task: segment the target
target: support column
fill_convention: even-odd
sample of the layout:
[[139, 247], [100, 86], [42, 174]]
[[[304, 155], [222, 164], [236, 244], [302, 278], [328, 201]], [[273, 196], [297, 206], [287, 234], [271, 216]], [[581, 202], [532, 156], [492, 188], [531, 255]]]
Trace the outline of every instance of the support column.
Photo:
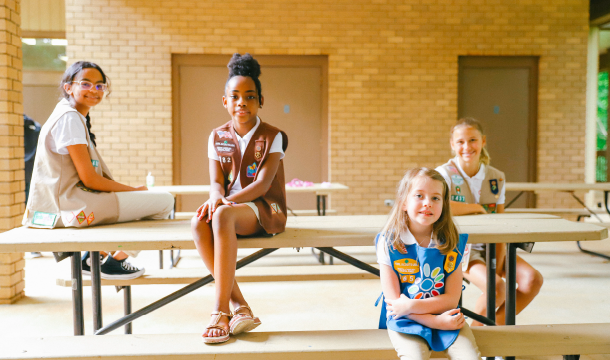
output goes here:
[[[22, 60], [21, 39], [20, 0], [0, 0], [0, 7], [0, 232], [9, 230], [20, 225], [25, 207], [24, 154], [22, 94]], [[23, 253], [0, 253], [0, 304], [11, 304], [24, 296], [24, 264]]]

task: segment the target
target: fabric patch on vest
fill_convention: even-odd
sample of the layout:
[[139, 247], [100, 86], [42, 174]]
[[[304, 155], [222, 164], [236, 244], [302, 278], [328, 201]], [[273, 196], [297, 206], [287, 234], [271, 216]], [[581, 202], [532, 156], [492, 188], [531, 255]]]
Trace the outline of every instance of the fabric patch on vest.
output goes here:
[[448, 170], [457, 174], [458, 172], [458, 170], [453, 166], [447, 166], [447, 168]]
[[95, 219], [94, 214], [92, 211], [87, 218], [87, 224], [90, 225], [94, 220]]
[[278, 204], [276, 203], [272, 203], [270, 206], [273, 214], [277, 214], [282, 212]]
[[446, 258], [444, 267], [445, 271], [449, 273], [453, 271], [454, 270], [456, 266], [457, 254], [455, 251], [452, 251], [446, 255]]
[[231, 170], [228, 176], [228, 181], [231, 182], [233, 181], [233, 171]]
[[232, 136], [230, 132], [228, 131], [217, 131], [217, 133], [220, 139], [225, 138], [232, 139]]
[[407, 259], [402, 259], [394, 261], [393, 265], [395, 270], [400, 274], [400, 281], [403, 283], [414, 283], [416, 278], [416, 274], [420, 271], [420, 267], [418, 261], [414, 259], [405, 258]]
[[461, 202], [465, 202], [465, 196], [461, 195], [451, 195], [451, 201]]
[[86, 220], [86, 216], [84, 212], [85, 211], [81, 211], [76, 217], [77, 220], [79, 224], [81, 224]]
[[57, 222], [58, 215], [54, 214], [36, 211], [35, 210], [34, 215], [32, 220], [32, 224], [42, 226], [49, 226], [51, 227], [55, 226], [56, 220]]
[[414, 284], [408, 288], [408, 293], [412, 295], [416, 294], [413, 299], [424, 299], [440, 295], [439, 289], [444, 288], [444, 272], [443, 274], [440, 267], [435, 268], [431, 271], [429, 264], [425, 263], [423, 266], [421, 276], [416, 279]]
[[225, 156], [221, 157], [221, 162], [224, 163], [231, 163], [231, 157], [223, 157]]
[[455, 186], [455, 190], [458, 195], [461, 194], [461, 188], [459, 186]]
[[492, 213], [492, 214], [496, 213], [497, 208], [495, 203], [492, 203], [488, 204], [482, 204], [487, 213]]
[[457, 185], [462, 185], [464, 183], [464, 179], [461, 176], [457, 175], [452, 175], [451, 178], [452, 182]]
[[255, 151], [254, 156], [257, 161], [260, 161], [262, 157], [263, 151], [264, 153], [265, 141], [263, 140], [256, 140], [255, 143]]
[[490, 182], [490, 188], [491, 192], [495, 195], [497, 195], [499, 191], [498, 184], [498, 180], [496, 179], [492, 179], [488, 181]]
[[257, 166], [256, 162], [249, 166], [247, 166], [247, 177], [255, 178], [258, 168], [258, 164]]
[[215, 144], [217, 152], [218, 153], [230, 153], [234, 152], [235, 144], [229, 142], [225, 140], [224, 142], [216, 142]]
[[98, 167], [99, 165], [99, 161], [97, 160], [91, 160], [93, 167]]

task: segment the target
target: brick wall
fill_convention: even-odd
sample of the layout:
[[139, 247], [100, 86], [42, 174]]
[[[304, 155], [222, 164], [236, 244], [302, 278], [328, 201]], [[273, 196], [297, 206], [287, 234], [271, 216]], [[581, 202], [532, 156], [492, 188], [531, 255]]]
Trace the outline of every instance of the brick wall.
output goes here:
[[[9, 230], [19, 225], [25, 208], [24, 203], [25, 199], [23, 132], [21, 71], [22, 67], [20, 16], [20, 1], [7, 0], [0, 2], [0, 232]], [[23, 269], [24, 265], [23, 254], [6, 254], [0, 253], [0, 304], [14, 302], [24, 295]]]
[[[94, 111], [94, 132], [99, 135], [102, 153], [118, 180], [133, 184], [142, 184], [146, 169], [153, 169], [158, 184], [170, 184], [172, 179], [171, 126], [171, 54], [225, 54], [250, 52], [254, 54], [329, 55], [330, 174], [332, 180], [350, 186], [349, 192], [333, 195], [332, 207], [343, 213], [372, 213], [387, 212], [381, 199], [393, 197], [395, 185], [408, 166], [435, 166], [449, 159], [448, 130], [457, 117], [458, 55], [540, 56], [538, 181], [584, 181], [585, 85], [588, 20], [588, 0], [360, 0], [312, 0], [218, 1], [66, 0], [68, 51], [70, 61], [88, 59], [99, 63], [113, 80], [114, 94]], [[567, 196], [554, 194], [541, 196], [539, 206], [572, 206], [576, 203]]]

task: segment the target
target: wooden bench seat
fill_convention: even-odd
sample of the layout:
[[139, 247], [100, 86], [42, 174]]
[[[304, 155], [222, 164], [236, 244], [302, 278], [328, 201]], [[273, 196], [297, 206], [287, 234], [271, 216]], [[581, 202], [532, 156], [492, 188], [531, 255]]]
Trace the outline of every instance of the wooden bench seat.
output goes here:
[[[350, 265], [315, 266], [245, 267], [236, 271], [236, 281], [241, 282], [299, 281], [322, 280], [344, 280], [367, 279], [379, 279], [375, 275]], [[206, 269], [198, 268], [176, 268], [169, 270], [148, 270], [143, 276], [129, 280], [101, 280], [101, 285], [123, 286], [165, 284], [190, 284], [210, 274]], [[69, 275], [64, 278], [58, 278], [55, 284], [65, 287], [72, 287], [72, 280]], [[91, 286], [91, 280], [86, 278], [82, 281], [84, 286]]]
[[[591, 214], [589, 211], [583, 208], [582, 209], [574, 208], [509, 208], [505, 209], [505, 213], [522, 213], [543, 214], [562, 215], [585, 216], [590, 216]], [[606, 212], [602, 210], [592, 210], [597, 214], [605, 214]]]
[[[21, 338], [0, 338], [0, 360], [33, 359], [153, 359], [191, 360], [196, 359], [233, 360], [238, 359], [270, 360], [283, 359], [327, 359], [331, 360], [376, 359], [396, 359], [397, 355], [385, 330], [340, 330], [332, 331], [254, 332], [232, 337], [228, 343], [217, 345], [206, 345], [201, 342], [200, 334], [189, 334], [53, 337]], [[610, 354], [610, 324], [525, 325], [472, 328], [482, 356], [544, 356], [598, 354]], [[447, 357], [441, 353], [433, 353], [434, 358]]]

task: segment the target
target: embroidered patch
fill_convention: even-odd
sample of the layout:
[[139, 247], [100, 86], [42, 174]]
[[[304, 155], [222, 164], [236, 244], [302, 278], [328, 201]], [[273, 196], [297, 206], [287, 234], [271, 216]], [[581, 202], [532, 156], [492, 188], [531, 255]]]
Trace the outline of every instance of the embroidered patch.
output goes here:
[[93, 167], [98, 167], [99, 165], [99, 161], [97, 160], [91, 160]]
[[253, 179], [256, 175], [257, 169], [258, 167], [256, 163], [251, 164], [253, 165], [247, 166], [247, 177], [252, 177]]
[[416, 278], [413, 285], [408, 288], [408, 293], [414, 297], [411, 298], [416, 299], [429, 298], [440, 295], [440, 291], [444, 286], [444, 273], [441, 272], [441, 268], [437, 267], [431, 271], [429, 264], [424, 264], [423, 267], [421, 277]]
[[450, 170], [451, 172], [458, 173], [458, 170], [453, 166], [449, 166], [447, 167], [449, 171]]
[[491, 179], [490, 181], [489, 179], [490, 185], [490, 187], [491, 191], [494, 195], [499, 193], [498, 183], [497, 179]]
[[418, 262], [414, 259], [402, 259], [394, 261], [394, 268], [400, 275], [400, 279], [402, 283], [413, 283], [416, 278], [415, 274], [416, 274], [420, 271], [420, 267]]
[[76, 217], [76, 215], [72, 212], [70, 213], [71, 217], [68, 221], [68, 223], [71, 223]]
[[273, 203], [269, 206], [271, 206], [272, 213], [275, 214], [280, 213], [282, 212], [278, 204], [277, 203]]
[[451, 178], [452, 182], [456, 185], [461, 185], [464, 183], [464, 179], [461, 176], [457, 175], [452, 175]]
[[226, 131], [218, 131], [217, 133], [220, 139], [225, 138], [232, 139], [232, 136], [230, 132]]
[[256, 151], [261, 151], [262, 150], [261, 146], [256, 146]]
[[233, 150], [233, 148], [229, 147], [221, 146], [217, 146], [217, 152], [232, 152]]
[[458, 186], [456, 186], [455, 189], [458, 195], [461, 193], [461, 188]]
[[454, 251], [450, 251], [446, 256], [444, 268], [447, 273], [451, 272], [455, 269], [457, 258], [457, 253]]
[[50, 226], [50, 227], [54, 226], [58, 217], [58, 215], [54, 214], [36, 211], [35, 210], [34, 215], [32, 220], [32, 224], [42, 226]]
[[233, 181], [233, 174], [232, 170], [231, 170], [228, 176], [228, 181], [231, 182]]
[[487, 213], [492, 213], [492, 214], [496, 213], [497, 208], [495, 203], [492, 203], [488, 204], [482, 204], [483, 208], [485, 209]]
[[87, 224], [90, 225], [94, 220], [95, 219], [94, 214], [92, 211], [87, 218]]
[[262, 157], [262, 156], [261, 152], [257, 151], [258, 152], [255, 152], [254, 156], [256, 160], [260, 160]]
[[223, 163], [231, 163], [231, 157], [221, 157], [222, 164]]
[[81, 211], [76, 217], [77, 220], [79, 224], [81, 224], [86, 220], [86, 216], [84, 212], [85, 211]]
[[451, 195], [451, 201], [461, 202], [465, 202], [465, 196], [459, 195]]

